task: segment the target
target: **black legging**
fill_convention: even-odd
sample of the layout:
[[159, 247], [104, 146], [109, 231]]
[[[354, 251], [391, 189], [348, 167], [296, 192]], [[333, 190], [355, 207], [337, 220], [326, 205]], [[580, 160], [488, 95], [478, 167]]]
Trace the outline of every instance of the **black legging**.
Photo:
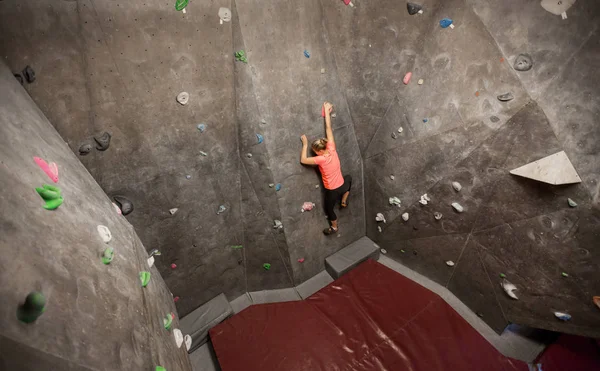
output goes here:
[[327, 216], [330, 221], [334, 221], [338, 219], [334, 211], [334, 207], [338, 201], [345, 193], [350, 191], [352, 183], [352, 177], [349, 175], [344, 176], [344, 181], [343, 185], [333, 190], [326, 189], [325, 196], [325, 211]]

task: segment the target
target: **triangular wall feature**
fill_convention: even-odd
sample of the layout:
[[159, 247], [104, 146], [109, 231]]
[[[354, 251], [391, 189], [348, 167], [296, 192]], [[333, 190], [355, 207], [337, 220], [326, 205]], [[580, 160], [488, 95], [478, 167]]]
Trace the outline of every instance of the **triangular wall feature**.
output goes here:
[[581, 179], [564, 151], [559, 152], [530, 163], [510, 171], [511, 174], [520, 176], [547, 183], [555, 185], [565, 184], [580, 183]]

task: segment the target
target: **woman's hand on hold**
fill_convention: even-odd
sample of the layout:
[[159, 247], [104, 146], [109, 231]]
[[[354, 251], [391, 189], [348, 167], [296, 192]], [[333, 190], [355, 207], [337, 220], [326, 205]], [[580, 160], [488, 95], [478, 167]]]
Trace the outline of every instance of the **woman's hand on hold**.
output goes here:
[[302, 144], [305, 146], [307, 146], [308, 143], [306, 135], [303, 134], [301, 137]]
[[333, 105], [332, 104], [328, 102], [324, 102], [324, 106], [323, 104], [326, 113], [331, 113], [332, 109], [333, 109]]

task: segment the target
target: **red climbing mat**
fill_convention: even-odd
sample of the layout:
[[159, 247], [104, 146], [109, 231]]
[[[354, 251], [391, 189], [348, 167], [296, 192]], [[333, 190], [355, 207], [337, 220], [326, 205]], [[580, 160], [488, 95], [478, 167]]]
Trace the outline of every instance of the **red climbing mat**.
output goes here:
[[391, 371], [406, 370], [421, 371], [444, 370], [528, 371], [527, 365], [523, 362], [510, 359], [502, 355], [445, 302], [441, 297], [377, 262], [369, 260], [303, 301], [253, 305], [210, 330], [210, 337], [223, 371], [262, 371], [266, 370], [309, 371]]

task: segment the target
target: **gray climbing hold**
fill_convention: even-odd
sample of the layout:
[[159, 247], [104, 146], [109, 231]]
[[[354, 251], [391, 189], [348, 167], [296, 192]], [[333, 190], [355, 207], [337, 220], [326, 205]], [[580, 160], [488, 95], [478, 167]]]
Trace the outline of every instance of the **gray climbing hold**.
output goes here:
[[513, 94], [510, 92], [503, 94], [497, 96], [497, 99], [500, 101], [505, 102], [513, 100], [514, 98]]
[[189, 94], [186, 92], [182, 92], [178, 94], [176, 98], [177, 102], [181, 104], [181, 105], [185, 105], [188, 103], [189, 99]]
[[403, 213], [402, 216], [401, 216], [404, 221], [408, 221], [409, 219], [409, 213]]
[[24, 82], [24, 81], [22, 76], [19, 74], [14, 74], [14, 77], [19, 81], [22, 86]]
[[459, 203], [455, 202], [451, 204], [452, 206], [457, 212], [461, 213], [465, 210], [464, 209]]
[[93, 147], [92, 146], [90, 143], [83, 143], [79, 148], [79, 154], [83, 156], [84, 156], [90, 153]]
[[490, 116], [490, 121], [494, 123], [496, 123], [500, 121], [500, 119], [496, 116]]
[[226, 211], [226, 207], [224, 205], [220, 205], [216, 213], [218, 214], [216, 215], [218, 215]]
[[33, 83], [36, 79], [36, 75], [34, 70], [33, 70], [28, 64], [22, 72], [22, 74], [27, 82], [29, 83]]
[[123, 196], [114, 196], [113, 198], [121, 210], [122, 214], [123, 215], [127, 215], [131, 213], [133, 211], [134, 207], [132, 202]]
[[443, 216], [443, 214], [439, 212], [434, 212], [434, 217], [436, 220], [440, 220]]
[[104, 151], [108, 149], [110, 145], [111, 138], [111, 134], [107, 132], [104, 132], [101, 134], [93, 137], [96, 143], [96, 149], [100, 151]]
[[573, 208], [578, 206], [578, 205], [575, 201], [570, 198], [568, 198], [568, 205]]
[[515, 60], [513, 68], [518, 71], [527, 71], [531, 69], [533, 65], [533, 61], [531, 56], [529, 54], [523, 53], [525, 54], [519, 54]]
[[462, 185], [458, 182], [454, 181], [456, 182], [452, 182], [452, 186], [457, 192], [461, 191], [462, 187]]
[[417, 14], [421, 9], [422, 11], [422, 7], [421, 5], [409, 2], [407, 4], [407, 8], [409, 15], [413, 15]]
[[398, 135], [394, 132], [392, 132], [391, 136], [393, 139], [397, 139]]

